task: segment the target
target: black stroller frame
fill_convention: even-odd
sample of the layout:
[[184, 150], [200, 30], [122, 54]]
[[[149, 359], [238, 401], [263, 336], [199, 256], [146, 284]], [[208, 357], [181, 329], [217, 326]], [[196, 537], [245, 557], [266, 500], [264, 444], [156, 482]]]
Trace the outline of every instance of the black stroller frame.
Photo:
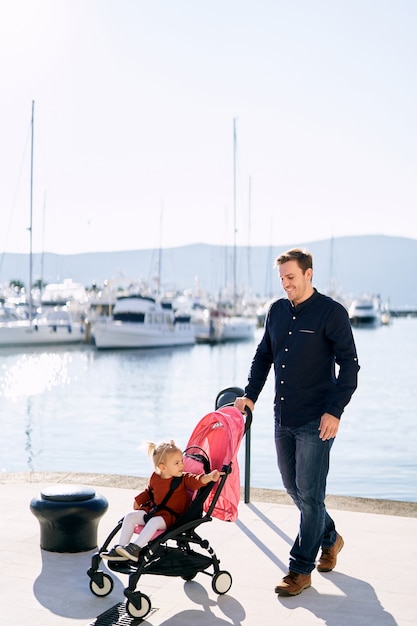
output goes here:
[[[227, 593], [232, 585], [232, 576], [228, 571], [220, 569], [220, 561], [206, 539], [202, 539], [196, 532], [196, 528], [205, 523], [212, 521], [212, 513], [228, 476], [232, 470], [232, 462], [222, 467], [223, 474], [217, 483], [209, 483], [200, 488], [189, 508], [174, 525], [152, 540], [141, 550], [138, 562], [129, 561], [121, 562], [108, 560], [108, 568], [113, 571], [129, 575], [128, 584], [124, 591], [127, 612], [133, 618], [144, 618], [151, 611], [151, 600], [147, 595], [135, 589], [142, 574], [151, 574], [173, 576], [180, 576], [186, 581], [191, 581], [199, 572], [212, 576], [212, 590], [219, 595]], [[108, 536], [103, 545], [92, 557], [92, 564], [87, 573], [90, 579], [90, 591], [98, 597], [105, 597], [112, 592], [114, 585], [112, 577], [106, 572], [100, 570], [101, 553], [105, 551], [121, 528], [123, 520], [122, 518]], [[191, 458], [195, 461], [201, 462], [204, 473], [210, 473], [210, 461], [205, 451], [193, 445], [184, 452], [184, 456]], [[213, 498], [207, 511], [203, 515], [203, 504], [214, 487]], [[198, 546], [199, 552], [193, 548]]]

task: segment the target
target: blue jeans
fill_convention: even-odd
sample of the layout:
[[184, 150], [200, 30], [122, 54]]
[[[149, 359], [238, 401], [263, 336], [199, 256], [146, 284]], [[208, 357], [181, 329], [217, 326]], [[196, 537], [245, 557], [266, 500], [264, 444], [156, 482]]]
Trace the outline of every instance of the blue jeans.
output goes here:
[[323, 441], [319, 438], [318, 426], [321, 420], [318, 419], [296, 428], [281, 427], [276, 419], [275, 424], [275, 440], [278, 464], [286, 491], [290, 495], [300, 512], [300, 524], [298, 534], [290, 552], [290, 560], [289, 567], [292, 571], [303, 574], [309, 574], [315, 567], [315, 562], [320, 546], [328, 548], [334, 545], [337, 535], [334, 522], [327, 512], [325, 506], [326, 481], [329, 468], [329, 460], [330, 452], [334, 439]]

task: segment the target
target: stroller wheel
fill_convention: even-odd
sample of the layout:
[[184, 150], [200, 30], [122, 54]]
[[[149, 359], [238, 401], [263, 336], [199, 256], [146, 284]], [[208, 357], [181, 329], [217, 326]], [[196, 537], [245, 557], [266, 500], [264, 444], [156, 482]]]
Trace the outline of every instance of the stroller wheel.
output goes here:
[[104, 597], [108, 595], [112, 592], [114, 585], [113, 579], [108, 574], [104, 573], [102, 575], [102, 583], [101, 585], [97, 582], [92, 579], [90, 581], [90, 589], [93, 594], [99, 597]]
[[212, 583], [212, 587], [215, 593], [220, 595], [224, 594], [228, 592], [232, 585], [232, 577], [230, 573], [226, 571], [220, 571], [213, 575]]
[[130, 599], [128, 600], [126, 605], [127, 611], [130, 616], [134, 618], [144, 618], [150, 612], [151, 608], [151, 602], [150, 598], [146, 595], [139, 592], [136, 592], [130, 595]]

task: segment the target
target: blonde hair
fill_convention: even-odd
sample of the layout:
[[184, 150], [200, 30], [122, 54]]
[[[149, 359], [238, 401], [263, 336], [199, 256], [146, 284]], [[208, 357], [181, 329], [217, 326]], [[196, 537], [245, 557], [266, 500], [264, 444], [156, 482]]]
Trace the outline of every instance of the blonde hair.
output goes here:
[[152, 458], [154, 466], [157, 472], [160, 464], [166, 461], [167, 457], [179, 451], [182, 455], [182, 451], [172, 440], [169, 442], [163, 442], [156, 444], [152, 442], [148, 442], [148, 455]]

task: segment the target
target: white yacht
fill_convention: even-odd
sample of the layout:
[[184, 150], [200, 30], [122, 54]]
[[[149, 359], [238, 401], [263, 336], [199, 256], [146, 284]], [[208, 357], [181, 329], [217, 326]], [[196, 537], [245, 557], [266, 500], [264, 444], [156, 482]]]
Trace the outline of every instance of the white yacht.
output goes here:
[[374, 297], [361, 297], [353, 300], [348, 309], [349, 318], [353, 327], [374, 327], [379, 326], [382, 322], [382, 313], [379, 299]]
[[148, 348], [193, 345], [195, 341], [195, 332], [189, 314], [174, 313], [171, 302], [159, 301], [152, 297], [139, 295], [129, 295], [117, 298], [113, 310], [111, 319], [105, 320], [98, 320], [93, 323], [92, 330], [93, 342], [98, 349], [125, 348]]

